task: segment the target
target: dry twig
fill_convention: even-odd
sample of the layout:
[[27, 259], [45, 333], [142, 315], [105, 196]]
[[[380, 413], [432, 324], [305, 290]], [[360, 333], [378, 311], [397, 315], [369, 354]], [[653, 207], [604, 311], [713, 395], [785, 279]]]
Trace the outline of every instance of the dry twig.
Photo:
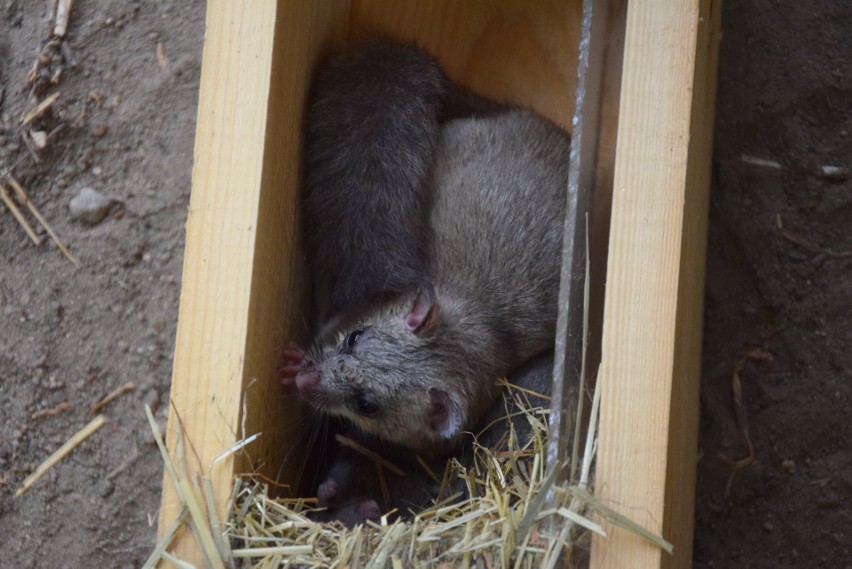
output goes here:
[[745, 357], [739, 361], [732, 374], [732, 391], [736, 421], [747, 445], [748, 452], [746, 456], [737, 460], [732, 459], [720, 451], [716, 456], [721, 460], [731, 469], [731, 473], [725, 487], [725, 498], [729, 497], [734, 477], [737, 472], [752, 463], [754, 459], [754, 447], [750, 437], [748, 420], [745, 408], [742, 401], [742, 386], [740, 378], [740, 372], [747, 361]]
[[73, 4], [73, 0], [59, 0], [55, 15], [55, 25], [52, 29], [53, 36], [64, 37], [69, 24], [71, 9]]
[[117, 467], [113, 470], [106, 476], [107, 480], [112, 480], [122, 473], [134, 463], [138, 459], [139, 455], [138, 448], [134, 446], [133, 453], [128, 457]]
[[43, 100], [33, 109], [27, 113], [24, 114], [21, 119], [21, 125], [26, 126], [46, 112], [50, 108], [60, 95], [60, 92], [57, 91]]
[[745, 154], [740, 155], [740, 162], [754, 166], [777, 170], [782, 170], [783, 166], [778, 162], [774, 160], [766, 159]]
[[41, 239], [35, 232], [12, 199], [7, 189], [0, 183], [0, 197], [18, 222], [25, 231], [33, 243], [37, 246], [41, 244]]
[[168, 61], [166, 58], [164, 51], [164, 46], [163, 42], [158, 42], [156, 49], [156, 54], [159, 66], [164, 70], [168, 67]]
[[54, 466], [73, 450], [77, 446], [101, 427], [105, 422], [104, 415], [100, 415], [95, 418], [38, 466], [36, 470], [25, 479], [21, 487], [15, 492], [14, 497], [17, 498], [29, 489], [37, 481]]
[[18, 181], [10, 175], [7, 175], [6, 180], [15, 192], [19, 202], [25, 205], [64, 255], [70, 261], [75, 265], [79, 265], [79, 260], [75, 257], [61, 240], [53, 229], [30, 199], [28, 195]]
[[843, 258], [852, 256], [852, 250], [836, 251], [821, 247], [803, 236], [788, 230], [784, 227], [781, 215], [777, 213], [776, 218], [776, 225], [781, 236], [785, 239], [811, 252], [824, 255], [835, 258]]
[[74, 409], [74, 405], [71, 403], [66, 401], [59, 404], [51, 408], [41, 410], [36, 412], [31, 415], [31, 419], [35, 420], [45, 416], [54, 416], [62, 412]]
[[97, 412], [103, 407], [111, 402], [123, 394], [127, 392], [135, 390], [137, 386], [134, 382], [131, 381], [114, 390], [92, 405], [90, 409], [90, 414], [93, 414]]

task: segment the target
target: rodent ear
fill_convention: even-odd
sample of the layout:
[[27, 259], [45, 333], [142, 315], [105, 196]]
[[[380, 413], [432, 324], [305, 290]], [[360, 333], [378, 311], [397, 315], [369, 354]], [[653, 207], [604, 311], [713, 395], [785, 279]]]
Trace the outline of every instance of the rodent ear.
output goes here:
[[428, 331], [432, 326], [436, 320], [438, 311], [435, 301], [435, 294], [434, 289], [431, 284], [422, 287], [415, 298], [411, 308], [405, 318], [405, 323], [408, 329], [418, 335]]
[[433, 388], [429, 390], [430, 402], [430, 407], [428, 415], [428, 423], [430, 428], [446, 438], [452, 438], [457, 432], [460, 426], [460, 417], [449, 395], [445, 391]]

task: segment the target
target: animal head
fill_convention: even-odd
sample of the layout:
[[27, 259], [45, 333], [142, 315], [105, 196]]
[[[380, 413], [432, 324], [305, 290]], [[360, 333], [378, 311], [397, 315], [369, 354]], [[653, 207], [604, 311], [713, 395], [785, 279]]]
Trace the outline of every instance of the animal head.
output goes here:
[[443, 311], [432, 286], [424, 286], [417, 292], [396, 298], [353, 318], [331, 322], [321, 334], [318, 342], [307, 352], [295, 382], [305, 399], [319, 411], [344, 417], [363, 430], [380, 438], [416, 449], [431, 449], [453, 440], [465, 425], [469, 404], [464, 381], [460, 381], [456, 363], [458, 350], [446, 341], [448, 315]]

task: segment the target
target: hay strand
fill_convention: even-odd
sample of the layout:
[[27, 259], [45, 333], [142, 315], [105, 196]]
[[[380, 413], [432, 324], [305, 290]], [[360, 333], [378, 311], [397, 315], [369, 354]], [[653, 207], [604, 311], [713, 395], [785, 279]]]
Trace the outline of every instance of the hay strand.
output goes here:
[[80, 265], [79, 260], [72, 254], [68, 248], [59, 237], [32, 201], [20, 183], [12, 175], [7, 175], [6, 180], [15, 192], [19, 201], [26, 206], [42, 227], [47, 233], [66, 258], [75, 265]]
[[569, 490], [574, 497], [592, 508], [601, 516], [616, 525], [635, 534], [670, 554], [673, 552], [673, 545], [665, 539], [650, 532], [635, 522], [605, 505], [587, 491], [578, 487], [573, 487]]
[[356, 452], [372, 460], [376, 463], [396, 474], [399, 476], [406, 476], [406, 473], [390, 462], [383, 457], [357, 443], [351, 439], [337, 433], [334, 438], [341, 444], [352, 449]]
[[24, 230], [32, 242], [37, 246], [41, 245], [41, 238], [37, 235], [20, 210], [12, 199], [7, 189], [0, 183], [0, 198], [11, 212], [19, 224]]
[[37, 106], [27, 113], [21, 118], [21, 125], [26, 126], [46, 112], [58, 98], [60, 96], [60, 92], [55, 92], [40, 102]]
[[178, 516], [169, 526], [164, 534], [163, 538], [157, 545], [141, 568], [144, 569], [153, 569], [166, 551], [166, 549], [171, 543], [178, 530], [182, 528], [188, 517], [188, 510], [183, 505]]
[[[148, 421], [156, 442], [164, 461], [166, 470], [182, 505], [188, 512], [193, 532], [208, 560], [215, 569], [224, 569], [223, 559], [215, 544], [210, 526], [197, 498], [194, 490], [185, 475], [180, 477], [167, 451], [158, 426], [149, 406], [145, 404], [145, 410]], [[161, 557], [167, 559], [164, 546]], [[181, 438], [179, 433], [177, 438], [179, 443]]]
[[53, 34], [60, 37], [64, 37], [68, 28], [73, 0], [59, 0], [59, 2], [56, 10], [55, 25], [52, 30]]
[[74, 435], [70, 439], [38, 466], [36, 470], [25, 479], [22, 485], [14, 494], [14, 498], [17, 498], [34, 485], [38, 480], [82, 442], [90, 436], [102, 426], [105, 422], [105, 417], [100, 414]]
[[91, 406], [90, 410], [90, 414], [94, 414], [105, 406], [119, 397], [123, 394], [132, 391], [136, 389], [137, 385], [131, 381], [117, 388], [103, 397]]

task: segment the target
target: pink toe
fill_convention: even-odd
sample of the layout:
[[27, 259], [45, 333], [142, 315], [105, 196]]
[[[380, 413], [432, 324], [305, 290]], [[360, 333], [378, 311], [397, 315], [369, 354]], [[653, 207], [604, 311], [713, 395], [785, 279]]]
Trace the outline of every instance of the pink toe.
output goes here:
[[299, 390], [308, 390], [319, 384], [320, 380], [320, 375], [318, 371], [312, 370], [302, 370], [295, 377], [295, 381], [296, 385]]

